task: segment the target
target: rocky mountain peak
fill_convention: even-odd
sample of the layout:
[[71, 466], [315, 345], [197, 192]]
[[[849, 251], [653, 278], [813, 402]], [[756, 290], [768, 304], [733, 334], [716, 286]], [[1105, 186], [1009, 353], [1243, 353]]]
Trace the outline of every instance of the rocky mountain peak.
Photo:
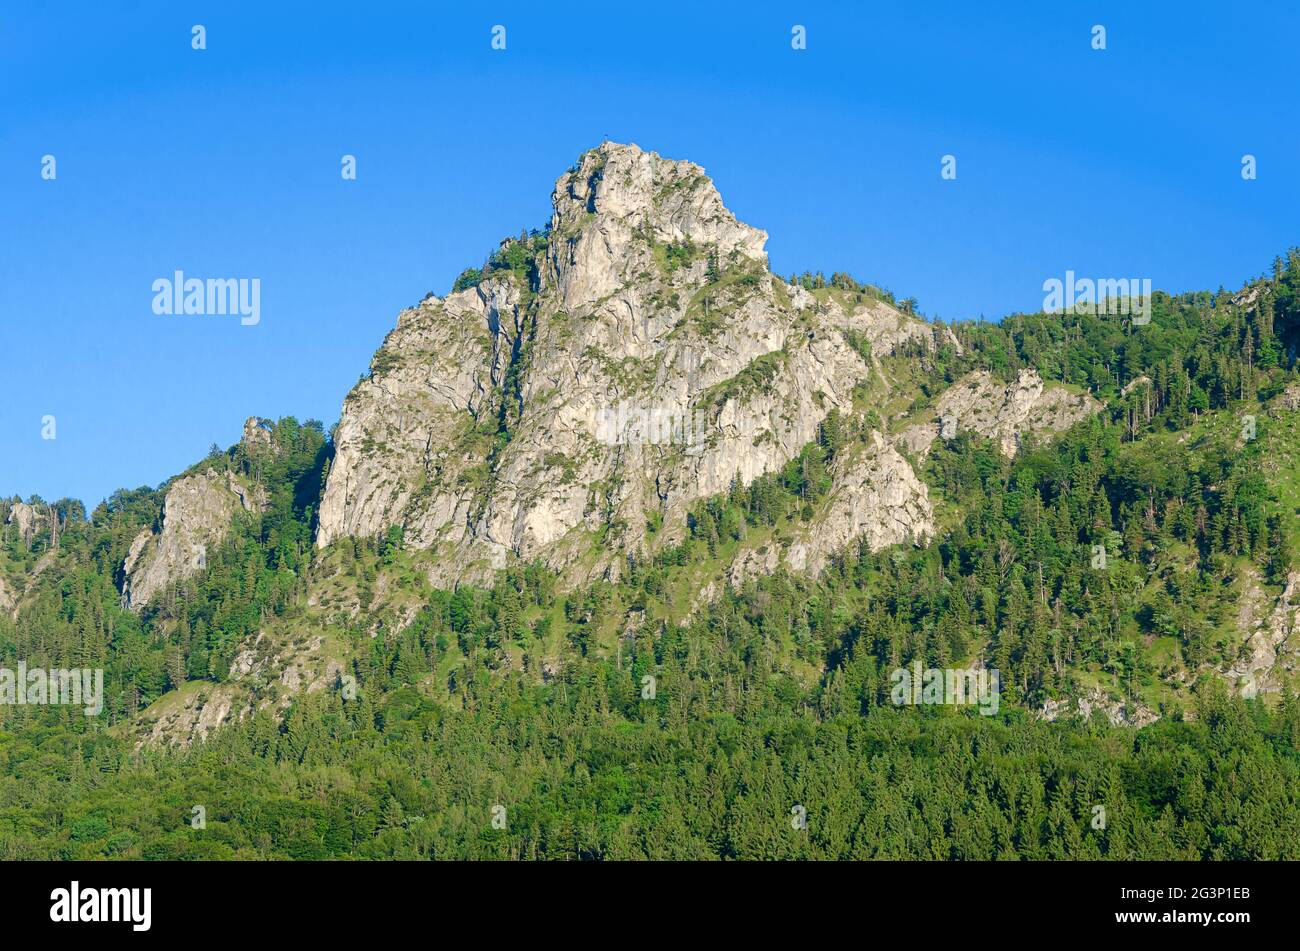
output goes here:
[[[577, 165], [558, 179], [552, 197], [551, 244], [546, 279], [560, 288], [566, 307], [576, 308], [602, 299], [654, 265], [656, 248], [690, 249], [722, 261], [745, 259], [766, 268], [766, 232], [741, 223], [723, 204], [722, 198], [703, 168], [693, 162], [670, 160], [631, 144], [607, 142], [583, 154]], [[703, 278], [702, 265], [697, 276]]]
[[[893, 386], [881, 358], [933, 353], [939, 345], [960, 349], [952, 333], [899, 311], [887, 295], [851, 281], [810, 287], [788, 284], [771, 273], [763, 249], [767, 233], [738, 222], [700, 166], [609, 141], [588, 152], [557, 181], [550, 230], [510, 241], [453, 293], [406, 310], [344, 405], [319, 516], [318, 546], [343, 537], [374, 537], [400, 526], [407, 549], [428, 551], [431, 582], [485, 581], [510, 562], [544, 562], [571, 585], [618, 575], [626, 564], [677, 543], [689, 529], [689, 510], [698, 502], [779, 471], [816, 440], [832, 412], [859, 433], [872, 429], [863, 409], [888, 398]], [[833, 466], [831, 501], [808, 516], [809, 531], [744, 555], [746, 576], [782, 565], [817, 572], [837, 550], [860, 539], [873, 549], [924, 539], [935, 532], [930, 501], [911, 464], [877, 433], [860, 451]]]

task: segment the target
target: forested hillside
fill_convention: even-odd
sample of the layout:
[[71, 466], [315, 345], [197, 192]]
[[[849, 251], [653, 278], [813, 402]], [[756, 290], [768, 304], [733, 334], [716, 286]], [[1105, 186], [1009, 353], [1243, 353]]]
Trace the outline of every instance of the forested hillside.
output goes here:
[[[1300, 858], [1300, 706], [1294, 698], [1300, 384], [1300, 252], [1293, 251], [1262, 278], [1235, 292], [1155, 295], [1149, 325], [1112, 315], [1036, 314], [932, 328], [935, 347], [910, 342], [869, 358], [889, 385], [889, 404], [876, 402], [866, 378], [852, 407], [827, 413], [813, 440], [780, 468], [691, 504], [684, 534], [655, 541], [664, 524], [646, 517], [646, 548], [581, 584], [539, 561], [511, 563], [480, 583], [442, 584], [432, 550], [408, 544], [401, 527], [313, 546], [335, 446], [320, 423], [281, 419], [178, 477], [225, 479], [247, 502], [195, 566], [141, 606], [123, 596], [133, 547], [162, 536], [168, 485], [120, 491], [89, 513], [76, 500], [0, 502], [0, 666], [104, 669], [105, 711], [93, 718], [70, 706], [0, 706], [0, 855], [6, 858]], [[934, 502], [934, 535], [878, 549], [854, 543], [818, 574], [777, 569], [730, 581], [738, 552], [790, 543], [833, 504], [834, 478], [866, 447], [928, 417], [944, 392], [980, 370], [1009, 385], [1026, 369], [1102, 406], [1063, 432], [1028, 437], [1013, 455], [968, 429], [909, 459]], [[986, 666], [1001, 671], [1001, 709], [895, 707], [890, 672], [918, 660], [926, 667]], [[844, 275], [803, 275], [782, 287], [840, 307], [893, 296]], [[224, 715], [201, 730], [176, 715], [199, 698], [222, 697]]]

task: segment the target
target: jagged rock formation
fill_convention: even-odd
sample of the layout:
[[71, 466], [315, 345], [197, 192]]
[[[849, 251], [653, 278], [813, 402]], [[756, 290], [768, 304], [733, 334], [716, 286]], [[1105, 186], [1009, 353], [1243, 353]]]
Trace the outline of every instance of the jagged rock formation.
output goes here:
[[[777, 469], [817, 436], [819, 425], [832, 410], [850, 411], [853, 388], [871, 373], [873, 359], [912, 339], [933, 348], [935, 329], [873, 299], [846, 310], [772, 276], [763, 249], [767, 234], [736, 221], [701, 168], [610, 142], [588, 153], [556, 185], [548, 234], [502, 245], [498, 264], [475, 286], [405, 311], [372, 362], [371, 374], [348, 395], [336, 435], [336, 451], [320, 510], [319, 546], [346, 536], [373, 536], [400, 524], [408, 546], [437, 551], [433, 581], [484, 577], [512, 557], [543, 560], [574, 582], [618, 571], [625, 554], [680, 539], [690, 503]], [[869, 500], [896, 489], [873, 487], [859, 505], [845, 484], [845, 515], [852, 527], [832, 526], [837, 539], [861, 530], [882, 539], [900, 534], [894, 525], [870, 525], [870, 512], [890, 510], [890, 503]], [[651, 541], [646, 525], [653, 515], [664, 525]], [[808, 564], [823, 556], [810, 546]]]
[[1075, 394], [1061, 386], [1046, 387], [1036, 370], [1023, 369], [1012, 384], [1002, 384], [985, 371], [972, 372], [944, 391], [935, 403], [933, 422], [909, 426], [898, 437], [899, 444], [917, 457], [924, 458], [937, 437], [951, 438], [964, 430], [998, 442], [1004, 456], [1011, 457], [1016, 454], [1025, 435], [1061, 431], [1099, 410], [1102, 404], [1088, 394]]
[[15, 526], [25, 546], [30, 547], [43, 520], [42, 516], [37, 508], [27, 503], [16, 502], [11, 505], [7, 523]]
[[1280, 410], [1290, 412], [1300, 410], [1300, 384], [1290, 384], [1281, 393], [1276, 396], [1272, 402], [1275, 411]]
[[869, 446], [852, 458], [833, 465], [834, 488], [818, 515], [786, 545], [769, 544], [740, 551], [728, 571], [728, 582], [737, 588], [753, 575], [770, 573], [783, 564], [789, 570], [817, 574], [829, 563], [832, 556], [858, 541], [874, 552], [896, 544], [923, 541], [934, 534], [933, 512], [926, 485], [919, 480], [906, 460], [876, 432], [871, 433]]
[[922, 542], [934, 534], [933, 511], [926, 486], [916, 475], [905, 459], [877, 433], [872, 432], [870, 448], [846, 466], [836, 468], [830, 500], [824, 512], [791, 547], [787, 559], [791, 569], [817, 574], [824, 568], [831, 555], [844, 549], [855, 540], [863, 543], [873, 552], [904, 542]]
[[251, 416], [244, 422], [241, 443], [250, 450], [269, 449], [273, 447], [273, 435], [268, 423], [257, 416]]
[[1095, 687], [1075, 699], [1048, 700], [1037, 714], [1039, 718], [1050, 722], [1074, 714], [1085, 720], [1090, 719], [1095, 712], [1099, 710], [1113, 726], [1123, 726], [1144, 727], [1161, 719], [1159, 714], [1141, 703], [1124, 701], [1110, 694], [1100, 687]]
[[1234, 306], [1250, 310], [1254, 309], [1254, 305], [1262, 296], [1266, 296], [1270, 292], [1266, 284], [1260, 284], [1245, 289], [1232, 296], [1231, 301]]
[[232, 517], [237, 510], [253, 511], [263, 505], [260, 492], [246, 484], [233, 473], [205, 470], [176, 480], [169, 488], [164, 501], [161, 530], [143, 529], [132, 542], [123, 566], [123, 602], [133, 610], [139, 610], [168, 585], [191, 575], [205, 567], [208, 552], [224, 538], [230, 527]]
[[950, 327], [936, 326], [906, 315], [884, 300], [868, 300], [846, 310], [834, 297], [821, 300], [800, 285], [789, 285], [788, 289], [792, 303], [797, 310], [814, 309], [834, 321], [841, 321], [838, 325], [857, 334], [859, 338], [869, 344], [873, 362], [878, 362], [878, 357], [894, 353], [908, 343], [918, 344], [926, 351], [933, 352], [938, 344], [951, 345], [959, 356], [965, 351]]
[[1296, 670], [1300, 647], [1293, 636], [1297, 631], [1297, 613], [1300, 609], [1300, 571], [1293, 571], [1289, 574], [1283, 591], [1266, 615], [1258, 608], [1263, 593], [1258, 584], [1258, 574], [1252, 571], [1248, 576], [1239, 609], [1238, 624], [1245, 638], [1242, 650], [1236, 661], [1223, 674], [1229, 681], [1237, 683], [1244, 694], [1250, 696], [1280, 690], [1286, 673]]
[[274, 709], [281, 714], [299, 692], [313, 692], [335, 686], [344, 672], [343, 665], [324, 650], [324, 637], [317, 635], [294, 642], [258, 634], [234, 658], [227, 681], [220, 684], [203, 683], [173, 694], [148, 709], [134, 728], [136, 747], [186, 746], [204, 739], [224, 724], [238, 722], [261, 710]]

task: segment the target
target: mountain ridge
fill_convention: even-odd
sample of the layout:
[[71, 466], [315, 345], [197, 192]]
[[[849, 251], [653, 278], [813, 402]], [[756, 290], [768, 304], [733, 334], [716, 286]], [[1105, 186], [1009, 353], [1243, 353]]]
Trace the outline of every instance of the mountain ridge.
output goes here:
[[[0, 564], [0, 609], [14, 623], [46, 625], [61, 580], [101, 565], [80, 583], [112, 595], [129, 617], [97, 607], [79, 654], [112, 658], [125, 628], [149, 664], [118, 680], [114, 729], [142, 745], [184, 744], [267, 710], [284, 716], [305, 693], [334, 694], [362, 676], [366, 645], [405, 643], [431, 610], [463, 596], [491, 604], [489, 625], [425, 652], [422, 693], [456, 703], [466, 665], [552, 682], [587, 653], [622, 661], [624, 643], [717, 622], [717, 612], [802, 592], [837, 603], [835, 623], [808, 617], [772, 636], [776, 662], [805, 689], [830, 690], [873, 637], [881, 664], [915, 657], [1008, 670], [1008, 697], [1048, 718], [1100, 710], [1115, 723], [1144, 723], [1186, 711], [1185, 696], [1205, 673], [1274, 696], [1294, 680], [1296, 579], [1289, 569], [1290, 530], [1281, 515], [1294, 487], [1283, 472], [1261, 463], [1259, 445], [1287, 445], [1294, 427], [1295, 259], [1237, 294], [1155, 295], [1155, 322], [1141, 330], [1111, 315], [1018, 315], [1002, 325], [929, 323], [879, 289], [842, 274], [781, 278], [767, 269], [764, 232], [735, 220], [700, 166], [605, 142], [558, 179], [549, 228], [506, 240], [483, 267], [466, 270], [451, 292], [402, 311], [328, 439], [319, 424], [248, 419], [242, 440], [155, 489], [117, 493], [88, 520], [75, 503], [5, 502], [9, 567]], [[1197, 620], [1169, 601], [1196, 575], [1207, 616]], [[1242, 441], [1231, 412], [1261, 404], [1261, 442]], [[1147, 468], [1147, 451], [1183, 458], [1185, 472]], [[1110, 552], [1109, 569], [1088, 568], [1099, 545]], [[949, 602], [945, 619], [925, 607], [934, 598]], [[904, 587], [929, 592], [909, 607]], [[876, 580], [843, 587], [853, 571]]]
[[[482, 580], [513, 558], [539, 558], [577, 583], [620, 571], [620, 555], [647, 555], [652, 546], [643, 526], [651, 516], [663, 518], [658, 544], [682, 537], [689, 503], [779, 468], [814, 438], [828, 412], [850, 410], [853, 389], [869, 372], [870, 362], [847, 340], [846, 329], [885, 353], [911, 338], [933, 347], [934, 330], [879, 301], [850, 312], [820, 309], [802, 288], [792, 290], [766, 268], [765, 233], [736, 221], [699, 165], [663, 159], [636, 147], [604, 143], [556, 182], [552, 222], [544, 234], [503, 246], [502, 260], [515, 253], [514, 266], [484, 273], [477, 284], [405, 312], [372, 363], [372, 374], [348, 395], [337, 434], [337, 450], [322, 503], [318, 545], [352, 534], [379, 534], [397, 524], [414, 547], [449, 549], [458, 573], [431, 581]], [[701, 438], [687, 454], [677, 445], [630, 439], [602, 447], [596, 420], [631, 401], [639, 413], [703, 419]], [[496, 414], [496, 442], [473, 449], [456, 436], [477, 431]], [[592, 546], [581, 535], [600, 532], [608, 556], [572, 572]], [[461, 455], [433, 448], [435, 443], [466, 449]]]

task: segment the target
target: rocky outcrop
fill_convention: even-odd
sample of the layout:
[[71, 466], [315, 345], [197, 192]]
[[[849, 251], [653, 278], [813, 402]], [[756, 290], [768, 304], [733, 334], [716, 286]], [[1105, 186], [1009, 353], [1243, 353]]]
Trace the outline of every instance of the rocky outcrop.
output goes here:
[[1085, 720], [1090, 719], [1095, 712], [1101, 712], [1112, 726], [1144, 727], [1160, 719], [1160, 714], [1141, 703], [1133, 701], [1127, 702], [1111, 695], [1100, 687], [1094, 687], [1075, 699], [1047, 700], [1038, 714], [1039, 718], [1050, 722], [1074, 714]]
[[822, 299], [797, 284], [787, 287], [791, 302], [797, 311], [811, 311], [840, 326], [851, 342], [865, 343], [874, 364], [879, 357], [895, 353], [910, 343], [931, 354], [939, 345], [950, 345], [958, 356], [965, 351], [951, 328], [941, 325], [933, 325], [906, 315], [884, 300], [861, 294], [853, 294], [840, 298], [829, 296]]
[[14, 525], [25, 546], [30, 547], [34, 541], [44, 519], [38, 508], [30, 504], [21, 502], [16, 502], [11, 505], [7, 523]]
[[1300, 383], [1294, 383], [1289, 385], [1272, 400], [1275, 416], [1279, 411], [1294, 412], [1300, 409]]
[[344, 673], [343, 665], [326, 651], [324, 638], [319, 635], [288, 640], [258, 633], [234, 658], [227, 680], [220, 684], [194, 682], [184, 690], [167, 695], [144, 711], [135, 727], [136, 747], [186, 746], [206, 738], [224, 724], [239, 722], [259, 711], [270, 710], [280, 716], [297, 695], [336, 687]]
[[1147, 375], [1142, 374], [1132, 380], [1122, 387], [1121, 396], [1127, 396], [1136, 390], [1141, 387], [1148, 387], [1152, 385], [1151, 379]]
[[0, 613], [8, 615], [12, 617], [16, 616], [16, 610], [18, 603], [18, 597], [17, 593], [13, 591], [4, 578], [0, 575]]
[[269, 422], [253, 415], [245, 421], [243, 428], [241, 442], [248, 450], [257, 450], [270, 449], [274, 447], [273, 437]]
[[159, 533], [145, 528], [133, 540], [124, 563], [123, 601], [131, 610], [139, 610], [168, 585], [190, 576], [204, 568], [210, 551], [223, 540], [229, 530], [234, 513], [241, 509], [253, 512], [264, 504], [260, 492], [246, 484], [233, 473], [207, 470], [176, 479], [166, 492]]
[[1246, 288], [1232, 296], [1231, 301], [1233, 306], [1239, 307], [1248, 311], [1253, 310], [1258, 300], [1269, 293], [1267, 285], [1260, 284], [1255, 286]]
[[[681, 538], [690, 503], [777, 469], [809, 443], [830, 411], [851, 412], [854, 388], [872, 372], [872, 361], [912, 339], [934, 347], [935, 330], [878, 300], [826, 301], [782, 281], [766, 268], [765, 233], [736, 221], [700, 167], [608, 142], [587, 154], [556, 184], [547, 234], [507, 243], [478, 285], [405, 311], [372, 362], [370, 375], [347, 396], [335, 438], [335, 454], [320, 509], [319, 546], [346, 536], [374, 536], [400, 524], [408, 547], [435, 550], [434, 582], [483, 577], [513, 558], [540, 559], [574, 582], [618, 572], [627, 554]], [[646, 525], [652, 518], [663, 525], [651, 540]], [[883, 538], [896, 530], [861, 524]], [[809, 565], [822, 556], [809, 547]]]
[[898, 435], [899, 444], [914, 455], [924, 458], [937, 438], [952, 438], [964, 430], [997, 441], [1004, 456], [1014, 457], [1026, 435], [1060, 432], [1101, 409], [1102, 404], [1086, 393], [1076, 394], [1061, 386], [1047, 387], [1035, 370], [1021, 370], [1013, 384], [1002, 384], [986, 371], [976, 371], [959, 380], [941, 394], [935, 404], [932, 421], [910, 426]]
[[156, 704], [144, 712], [137, 727], [136, 750], [144, 747], [187, 746], [196, 741], [201, 741], [225, 724], [241, 721], [253, 711], [244, 692], [239, 688], [225, 684], [215, 685], [204, 683], [199, 688], [170, 694], [164, 703]]
[[867, 446], [847, 460], [837, 462], [832, 466], [833, 490], [817, 515], [786, 544], [769, 543], [761, 546], [742, 548], [728, 570], [728, 580], [734, 589], [756, 574], [768, 574], [781, 566], [793, 571], [817, 574], [830, 562], [831, 557], [858, 541], [874, 553], [893, 545], [910, 542], [921, 543], [934, 534], [933, 512], [926, 485], [918, 479], [908, 462], [876, 432], [872, 432]]
[[1300, 645], [1297, 641], [1297, 613], [1300, 609], [1300, 570], [1289, 573], [1283, 592], [1269, 609], [1264, 600], [1264, 610], [1260, 610], [1263, 593], [1257, 572], [1250, 570], [1245, 581], [1245, 589], [1239, 604], [1238, 625], [1244, 637], [1242, 648], [1234, 662], [1222, 673], [1229, 681], [1237, 684], [1244, 695], [1251, 696], [1280, 691], [1296, 668], [1300, 655]]

